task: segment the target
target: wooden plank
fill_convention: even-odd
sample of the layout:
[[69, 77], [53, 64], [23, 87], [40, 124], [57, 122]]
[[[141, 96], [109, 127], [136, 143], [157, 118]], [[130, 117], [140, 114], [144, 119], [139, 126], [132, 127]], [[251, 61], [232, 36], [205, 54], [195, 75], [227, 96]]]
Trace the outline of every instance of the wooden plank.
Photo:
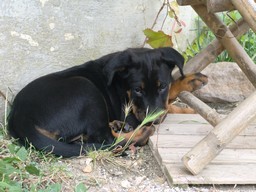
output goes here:
[[[207, 124], [194, 124], [196, 123], [189, 124], [191, 123], [183, 124], [176, 124], [178, 123], [168, 124], [164, 123], [157, 127], [158, 129], [155, 134], [164, 135], [207, 135], [213, 128], [211, 125]], [[239, 134], [240, 136], [247, 135], [252, 136], [256, 136], [256, 124], [251, 124], [244, 130]]]
[[198, 123], [204, 124], [208, 124], [208, 123], [204, 118], [197, 114], [168, 114], [163, 123], [172, 123], [176, 122], [177, 123], [189, 123], [187, 122], [191, 123], [192, 122], [197, 124]]
[[206, 0], [177, 0], [177, 3], [182, 6], [187, 5], [191, 5], [204, 4]]
[[[256, 163], [256, 149], [225, 149], [210, 163], [213, 164], [235, 164], [248, 163], [252, 163], [250, 164]], [[158, 160], [161, 164], [180, 164], [182, 161], [182, 157], [191, 149], [189, 148], [158, 148], [158, 149], [155, 153], [155, 155]]]
[[[202, 135], [177, 135], [173, 136], [167, 135], [154, 135], [150, 137], [149, 143], [152, 147], [154, 150], [156, 147], [161, 148], [191, 148], [201, 140], [205, 137]], [[256, 149], [256, 137], [254, 136], [237, 136], [233, 141], [226, 146], [226, 148], [231, 149], [229, 148], [244, 149]]]
[[[189, 123], [192, 124], [190, 123], [199, 124], [197, 123], [202, 124], [209, 124], [203, 117], [198, 114], [167, 114], [166, 118], [165, 119], [162, 124], [170, 124], [174, 123], [185, 124]], [[256, 118], [255, 120], [250, 123], [252, 124], [256, 124]]]
[[205, 135], [209, 133], [212, 129], [213, 128], [211, 125], [205, 124], [180, 124], [174, 123], [176, 124], [161, 124], [155, 134], [164, 135], [201, 135]]
[[170, 184], [255, 184], [256, 182], [256, 172], [251, 170], [256, 170], [256, 163], [252, 164], [250, 164], [244, 163], [246, 164], [228, 165], [217, 165], [209, 164], [202, 172], [195, 176], [188, 172], [184, 165], [180, 164], [166, 164], [163, 169], [165, 175], [166, 175], [167, 179]]

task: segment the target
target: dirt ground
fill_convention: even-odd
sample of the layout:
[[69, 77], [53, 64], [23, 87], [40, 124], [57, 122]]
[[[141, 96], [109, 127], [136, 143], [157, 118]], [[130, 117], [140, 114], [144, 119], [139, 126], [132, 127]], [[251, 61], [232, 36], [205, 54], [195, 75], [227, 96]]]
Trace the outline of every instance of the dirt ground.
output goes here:
[[[225, 186], [215, 186], [211, 185], [203, 186], [190, 186], [186, 185], [182, 186], [169, 186], [161, 169], [148, 146], [146, 146], [137, 149], [137, 154], [133, 155], [128, 151], [128, 156], [116, 157], [113, 159], [107, 159], [94, 162], [89, 158], [84, 157], [59, 161], [60, 163], [64, 163], [68, 165], [68, 169], [70, 173], [71, 180], [67, 180], [64, 187], [66, 191], [72, 191], [70, 187], [82, 182], [88, 187], [88, 191], [97, 192], [184, 192], [182, 191], [193, 192], [197, 191], [204, 192], [235, 191], [256, 191], [256, 185], [239, 186], [235, 185]], [[230, 104], [228, 105], [218, 105], [212, 106], [220, 113], [228, 114], [237, 104]]]
[[[86, 157], [66, 160], [62, 163], [67, 163], [72, 179], [63, 186], [65, 191], [72, 191], [70, 187], [82, 182], [88, 187], [88, 191], [95, 192], [208, 192], [231, 191], [256, 191], [256, 185], [240, 186], [235, 185], [225, 186], [215, 186], [211, 185], [203, 186], [190, 186], [186, 185], [173, 186], [169, 186], [164, 176], [148, 145], [143, 147], [138, 149], [138, 153], [135, 157], [130, 155], [123, 157], [116, 157], [113, 162], [97, 162], [94, 166], [90, 163], [90, 159]], [[88, 168], [88, 163], [92, 165]]]

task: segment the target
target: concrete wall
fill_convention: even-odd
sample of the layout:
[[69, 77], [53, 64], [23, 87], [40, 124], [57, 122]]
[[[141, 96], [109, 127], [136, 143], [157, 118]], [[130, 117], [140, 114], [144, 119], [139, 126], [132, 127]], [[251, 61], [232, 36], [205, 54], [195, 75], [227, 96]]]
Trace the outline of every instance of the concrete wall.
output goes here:
[[[151, 26], [163, 0], [106, 0], [35, 0], [1, 0], [0, 8], [0, 91], [5, 94], [8, 86], [14, 94], [29, 82], [38, 77], [45, 74], [83, 63], [88, 60], [97, 58], [105, 54], [130, 47], [137, 47], [142, 45], [145, 37], [142, 30]], [[184, 47], [190, 28], [190, 21], [193, 21], [189, 7], [185, 8], [182, 7], [180, 16], [188, 25], [184, 31], [179, 35], [178, 40], [179, 47]], [[4, 99], [0, 96], [0, 117], [2, 116]]]

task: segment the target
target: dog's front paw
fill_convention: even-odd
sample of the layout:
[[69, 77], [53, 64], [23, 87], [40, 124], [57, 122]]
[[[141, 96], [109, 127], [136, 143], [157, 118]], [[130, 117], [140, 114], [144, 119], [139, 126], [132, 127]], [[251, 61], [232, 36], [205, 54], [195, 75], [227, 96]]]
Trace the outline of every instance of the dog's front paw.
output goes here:
[[117, 133], [120, 132], [126, 133], [130, 132], [134, 130], [133, 127], [128, 124], [128, 123], [116, 120], [113, 121], [109, 123], [109, 127], [115, 132]]
[[186, 75], [186, 76], [181, 82], [183, 85], [183, 89], [184, 87], [185, 91], [187, 91], [191, 92], [197, 90], [201, 88], [208, 83], [208, 78], [207, 76], [202, 74], [203, 73], [195, 73], [193, 74]]

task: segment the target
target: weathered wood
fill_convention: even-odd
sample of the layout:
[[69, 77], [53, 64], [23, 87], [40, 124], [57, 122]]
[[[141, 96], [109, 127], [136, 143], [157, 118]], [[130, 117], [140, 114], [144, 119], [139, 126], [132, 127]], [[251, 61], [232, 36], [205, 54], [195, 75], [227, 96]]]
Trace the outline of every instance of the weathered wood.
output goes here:
[[218, 113], [217, 113], [215, 109], [213, 109], [199, 99], [189, 92], [184, 91], [179, 94], [179, 98], [185, 103], [187, 104], [203, 117], [212, 125], [214, 126], [221, 122], [221, 121], [223, 118], [223, 116]]
[[[190, 136], [195, 135], [195, 134], [200, 136], [200, 135], [204, 136], [208, 134], [213, 128], [214, 127], [208, 124], [209, 123], [205, 124], [196, 123], [192, 122], [192, 123], [185, 122], [181, 124], [175, 123], [177, 124], [171, 123], [173, 124], [168, 124], [162, 123], [159, 128], [158, 133], [158, 134], [163, 135], [188, 135]], [[252, 124], [252, 122], [248, 127], [239, 134], [241, 136], [256, 136], [256, 124]]]
[[222, 44], [227, 50], [229, 54], [239, 66], [254, 86], [256, 87], [256, 66], [249, 56], [247, 54], [243, 48], [235, 38], [231, 32], [216, 15], [212, 13], [208, 13], [205, 6], [203, 5], [192, 5], [193, 8], [204, 21], [207, 25], [213, 32]]
[[231, 0], [232, 3], [240, 13], [246, 21], [250, 27], [255, 33], [256, 31], [256, 2], [251, 0]]
[[182, 6], [185, 5], [193, 5], [202, 4], [206, 2], [206, 0], [177, 0], [177, 3]]
[[[208, 124], [206, 120], [201, 117], [200, 115], [196, 114], [185, 114], [187, 115], [181, 114], [167, 114], [167, 115], [163, 123], [170, 124], [176, 123], [179, 124], [187, 124], [185, 123], [193, 124], [191, 123], [200, 124]], [[160, 125], [161, 127], [161, 124]]]
[[207, 0], [207, 4], [206, 2], [208, 12], [214, 13], [217, 12], [227, 11], [234, 10], [235, 8], [231, 2], [229, 1], [231, 0]]
[[214, 128], [206, 122], [199, 114], [168, 114], [164, 122], [159, 127], [157, 132], [149, 139], [149, 145], [162, 169], [170, 185], [177, 184], [255, 184], [256, 182], [255, 172], [250, 170], [256, 169], [256, 120], [251, 124], [234, 139], [202, 172], [197, 175], [193, 175], [186, 169], [182, 163], [182, 157], [198, 142], [208, 133]]
[[197, 174], [225, 148], [229, 142], [230, 143], [248, 124], [256, 118], [256, 92], [255, 92], [244, 101], [234, 110], [220, 123], [202, 140], [189, 152], [183, 157], [183, 162], [187, 168], [193, 174]]
[[[201, 50], [201, 52], [196, 55], [187, 62], [183, 69], [183, 70], [185, 74], [197, 72], [201, 71], [211, 63], [215, 60], [218, 55], [225, 50], [225, 49], [219, 41], [218, 39], [215, 39], [205, 48]], [[244, 20], [245, 19], [240, 19], [240, 20], [233, 24], [229, 27], [230, 31], [234, 34], [234, 36], [238, 39], [245, 33], [249, 30], [249, 26], [248, 25]], [[176, 79], [180, 77], [180, 73], [177, 69], [173, 75], [175, 80]]]
[[[208, 124], [206, 120], [201, 116], [197, 114], [167, 114], [167, 115], [163, 123], [166, 124]], [[256, 119], [251, 123], [254, 125], [256, 125]]]
[[[255, 163], [256, 168], [256, 162], [255, 162], [256, 158], [256, 150], [254, 149], [236, 149], [230, 148], [232, 149], [225, 149], [212, 161], [210, 165], [217, 164], [227, 165], [228, 164], [253, 163], [251, 164]], [[156, 154], [157, 158], [160, 160], [161, 164], [178, 164], [182, 162], [182, 159], [183, 155], [187, 153], [190, 149], [191, 148], [158, 148], [158, 150]]]
[[[150, 144], [154, 149], [159, 148], [190, 148], [194, 146], [200, 142], [205, 138], [205, 135], [175, 135], [175, 137], [170, 137], [170, 135], [161, 135], [160, 137], [156, 135], [150, 137]], [[224, 147], [227, 149], [230, 149], [234, 148], [239, 149], [255, 149], [256, 151], [256, 140], [255, 136], [239, 136], [241, 135], [235, 137], [234, 140]], [[191, 158], [191, 161], [189, 165], [200, 163], [201, 162], [195, 162], [193, 161], [198, 161], [197, 157], [198, 156], [202, 157], [207, 158], [207, 159], [200, 159], [199, 161], [207, 161], [207, 160], [208, 158], [207, 154], [211, 152], [214, 153], [214, 149], [216, 148], [212, 142], [204, 143], [206, 145], [200, 148], [201, 151], [196, 151], [192, 149], [189, 158]], [[208, 143], [211, 146], [207, 146]], [[207, 153], [205, 154], [200, 154], [202, 153]], [[215, 154], [210, 154], [213, 155]]]
[[188, 171], [184, 168], [182, 164], [167, 164], [165, 165], [163, 170], [170, 184], [226, 184], [235, 184], [233, 185], [242, 184], [240, 185], [247, 184], [255, 184], [256, 180], [256, 175], [254, 169], [255, 171], [256, 164], [250, 164], [244, 163], [246, 164], [218, 165], [209, 165], [208, 168], [198, 175], [195, 176], [188, 173]]

